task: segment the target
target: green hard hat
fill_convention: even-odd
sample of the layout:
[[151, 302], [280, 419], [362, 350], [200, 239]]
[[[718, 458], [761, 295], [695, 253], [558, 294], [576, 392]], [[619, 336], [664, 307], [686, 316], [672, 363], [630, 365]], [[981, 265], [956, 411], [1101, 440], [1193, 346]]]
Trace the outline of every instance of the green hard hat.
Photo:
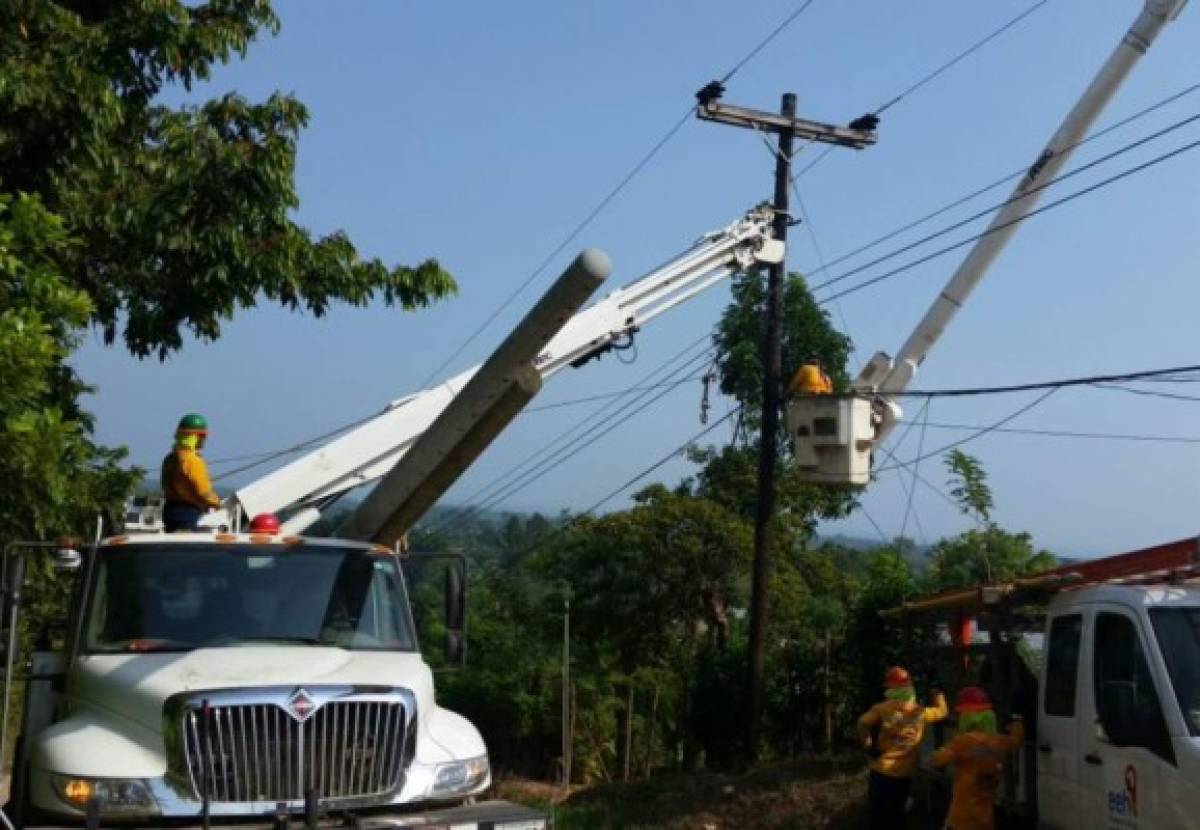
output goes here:
[[182, 417], [177, 427], [177, 432], [184, 433], [207, 433], [208, 429], [208, 425], [206, 420], [202, 415], [195, 413], [189, 413]]

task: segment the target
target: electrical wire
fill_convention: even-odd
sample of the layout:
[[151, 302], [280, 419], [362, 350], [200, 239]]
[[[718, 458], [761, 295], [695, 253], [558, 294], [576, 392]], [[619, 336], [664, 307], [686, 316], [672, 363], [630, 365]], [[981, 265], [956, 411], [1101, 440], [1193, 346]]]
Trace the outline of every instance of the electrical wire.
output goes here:
[[697, 441], [713, 431], [722, 424], [731, 419], [742, 410], [740, 406], [731, 410], [719, 419], [691, 437], [685, 442], [652, 464], [587, 508], [584, 512], [591, 513], [621, 493], [684, 452]]
[[[1028, 165], [1015, 171], [969, 193], [939, 208], [832, 259], [809, 272], [808, 276], [814, 276], [921, 225], [1005, 184], [1025, 175], [1028, 171]], [[1200, 83], [1196, 83], [1158, 101], [1102, 129], [1090, 134], [1075, 144], [1061, 149], [1060, 153], [1069, 152], [1137, 121], [1200, 89]]]
[[1048, 203], [1019, 217], [927, 254], [884, 273], [858, 283], [824, 298], [821, 302], [829, 302], [855, 293], [897, 276], [987, 236], [998, 232], [1093, 193], [1190, 151], [1200, 146], [1200, 139], [1181, 146], [1091, 185]]
[[1153, 390], [1146, 390], [1113, 384], [1106, 382], [1098, 382], [1091, 384], [1097, 388], [1124, 392], [1137, 395], [1161, 398], [1180, 401], [1196, 402], [1200, 402], [1200, 397], [1184, 395], [1176, 393], [1170, 393]]
[[[899, 537], [904, 539], [910, 515], [913, 509], [913, 499], [916, 489], [916, 477], [919, 473], [919, 461], [912, 465], [911, 469], [913, 480], [908, 493], [908, 497]], [[921, 420], [922, 426], [918, 442], [917, 453], [918, 459], [922, 455], [926, 436], [929, 411], [932, 403], [932, 398], [927, 398], [921, 412], [918, 416]]]
[[[461, 345], [432, 371], [422, 385], [427, 386], [461, 355], [477, 337], [499, 317], [516, 299], [596, 218], [659, 153], [694, 115], [694, 104], [689, 102], [687, 109], [599, 202], [537, 266], [466, 339]], [[804, 0], [794, 11], [722, 76], [722, 83], [727, 82], [811, 6], [814, 0]]]
[[939, 455], [982, 437], [996, 430], [1039, 405], [1056, 392], [1058, 388], [1049, 388], [1032, 401], [1024, 405], [1017, 410], [992, 424], [978, 430], [968, 436], [945, 445], [931, 452], [919, 455], [907, 461], [898, 461], [895, 466], [879, 468], [872, 472], [877, 473], [886, 472], [893, 469], [908, 468], [922, 461]]
[[[641, 394], [567, 443], [511, 481], [493, 490], [479, 502], [475, 502], [487, 485], [467, 500], [469, 504], [460, 515], [446, 518], [442, 525], [463, 519], [501, 503], [530, 485], [592, 445], [670, 393], [675, 386], [663, 390], [646, 401], [646, 393]], [[698, 360], [709, 358], [709, 350], [688, 361], [674, 372], [690, 371]], [[507, 473], [496, 480], [513, 477]], [[631, 409], [621, 418], [616, 417]], [[638, 402], [642, 404], [631, 410]]]
[[526, 413], [531, 413], [569, 407], [591, 402], [616, 398], [635, 392], [647, 391], [667, 387], [672, 388], [704, 378], [703, 374], [678, 380], [645, 386], [635, 386], [622, 390], [554, 402], [534, 407], [528, 407], [522, 410]]
[[[813, 286], [814, 292], [828, 287], [952, 232], [970, 223], [1018, 202], [1023, 201], [1053, 186], [1083, 173], [1200, 120], [1200, 112], [1174, 123], [1162, 129], [1127, 144], [1107, 154], [1020, 193], [1016, 194], [1001, 202], [989, 206], [971, 215], [869, 261]], [[969, 242], [1008, 227], [1026, 218], [1034, 216], [1059, 203], [1051, 203], [986, 231], [978, 236], [965, 241]], [[1102, 182], [1094, 188], [1111, 182]]]
[[[1020, 428], [995, 427], [990, 432], [1040, 437], [1087, 439], [1178, 444], [1200, 444], [1200, 437], [1155, 435], [1147, 434], [1092, 432], [1052, 429]], [[932, 429], [975, 431], [983, 429], [978, 425], [930, 422], [925, 425]]]
[[[918, 397], [922, 398], [945, 397], [962, 397], [1013, 393], [1079, 386], [1099, 386], [1105, 384], [1145, 380], [1157, 377], [1200, 372], [1200, 364], [1168, 368], [1144, 370], [1115, 374], [1084, 376], [1029, 383], [986, 387], [975, 387], [934, 390], [911, 390], [892, 394], [897, 397]], [[1160, 395], [1167, 394], [1114, 386], [1110, 388]], [[1195, 398], [1184, 398], [1191, 400], [1200, 400]]]
[[[875, 109], [871, 114], [878, 116], [911, 94], [932, 81], [1012, 28], [1046, 4], [1049, 0], [1040, 0], [1029, 7], [933, 70]], [[832, 152], [834, 146], [828, 146], [815, 158], [795, 174], [792, 178], [793, 183], [814, 168]]]

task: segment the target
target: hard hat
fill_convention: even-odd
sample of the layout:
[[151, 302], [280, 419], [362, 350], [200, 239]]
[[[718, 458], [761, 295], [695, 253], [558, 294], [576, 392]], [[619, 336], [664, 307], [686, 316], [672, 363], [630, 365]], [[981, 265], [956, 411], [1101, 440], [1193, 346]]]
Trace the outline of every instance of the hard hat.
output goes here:
[[884, 681], [885, 688], [898, 688], [909, 687], [913, 685], [911, 676], [907, 670], [902, 667], [897, 666], [889, 668], [885, 674]]
[[993, 704], [988, 694], [983, 688], [976, 686], [963, 687], [957, 695], [955, 705], [955, 711], [959, 713], [971, 713], [992, 710]]
[[176, 430], [177, 434], [189, 434], [206, 435], [208, 432], [208, 425], [206, 420], [202, 415], [195, 413], [189, 413], [184, 416], [180, 420]]
[[281, 529], [281, 524], [278, 518], [274, 514], [268, 513], [264, 513], [256, 516], [250, 521], [249, 530], [252, 533], [269, 534], [278, 534]]
[[789, 390], [794, 393], [809, 395], [823, 395], [832, 393], [832, 385], [829, 378], [822, 369], [818, 361], [809, 359], [796, 373], [789, 386]]

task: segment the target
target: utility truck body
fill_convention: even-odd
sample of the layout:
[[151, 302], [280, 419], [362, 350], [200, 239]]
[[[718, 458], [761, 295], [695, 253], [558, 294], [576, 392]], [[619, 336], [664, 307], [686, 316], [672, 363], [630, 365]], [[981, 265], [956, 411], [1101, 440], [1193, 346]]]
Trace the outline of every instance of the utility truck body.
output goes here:
[[[1200, 826], [1200, 664], [1200, 550], [1198, 541], [1192, 539], [1113, 557], [1069, 565], [1039, 576], [924, 598], [883, 614], [904, 623], [906, 628], [939, 619], [956, 640], [933, 682], [949, 690], [973, 683], [989, 688], [1001, 717], [1020, 713], [1030, 726], [1028, 743], [1003, 790], [1002, 806], [1031, 827], [1079, 830], [1144, 828], [1179, 830]], [[987, 636], [973, 642], [959, 634], [971, 618]], [[1040, 638], [1040, 657], [1031, 668], [1029, 641]]]
[[12, 802], [24, 826], [87, 821], [145, 826], [226, 820], [276, 822], [278, 816], [307, 817], [312, 823], [346, 820], [395, 827], [433, 823], [465, 827], [540, 828], [547, 822], [533, 811], [498, 802], [470, 804], [491, 782], [485, 743], [473, 725], [435, 702], [431, 669], [417, 649], [416, 631], [399, 555], [379, 546], [340, 541], [243, 534], [178, 533], [111, 538], [84, 555], [65, 650], [36, 656], [19, 746]]

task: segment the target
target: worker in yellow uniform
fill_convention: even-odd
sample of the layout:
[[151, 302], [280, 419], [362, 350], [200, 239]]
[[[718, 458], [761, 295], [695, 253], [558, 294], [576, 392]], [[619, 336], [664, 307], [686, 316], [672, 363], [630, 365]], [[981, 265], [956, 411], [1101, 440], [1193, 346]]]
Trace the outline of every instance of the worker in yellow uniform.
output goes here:
[[208, 423], [200, 414], [189, 413], [180, 420], [175, 434], [174, 447], [162, 463], [161, 481], [165, 496], [164, 523], [166, 531], [194, 530], [204, 512], [220, 505], [220, 499], [213, 490], [206, 464], [200, 454], [208, 434]]
[[871, 755], [868, 801], [872, 830], [899, 830], [905, 825], [904, 812], [926, 725], [943, 720], [949, 714], [945, 698], [940, 692], [935, 693], [933, 706], [923, 707], [917, 701], [912, 679], [908, 671], [900, 667], [893, 667], [886, 672], [884, 682], [884, 701], [875, 705], [858, 720], [859, 737], [865, 750]]
[[1020, 717], [1014, 717], [1005, 735], [997, 734], [997, 722], [990, 698], [981, 687], [965, 687], [957, 696], [955, 709], [959, 716], [958, 730], [954, 738], [934, 754], [933, 763], [939, 766], [954, 765], [955, 771], [952, 798], [946, 825], [947, 830], [992, 830], [994, 826], [994, 802], [1002, 781], [1006, 757], [1017, 752], [1024, 745], [1025, 733]]

